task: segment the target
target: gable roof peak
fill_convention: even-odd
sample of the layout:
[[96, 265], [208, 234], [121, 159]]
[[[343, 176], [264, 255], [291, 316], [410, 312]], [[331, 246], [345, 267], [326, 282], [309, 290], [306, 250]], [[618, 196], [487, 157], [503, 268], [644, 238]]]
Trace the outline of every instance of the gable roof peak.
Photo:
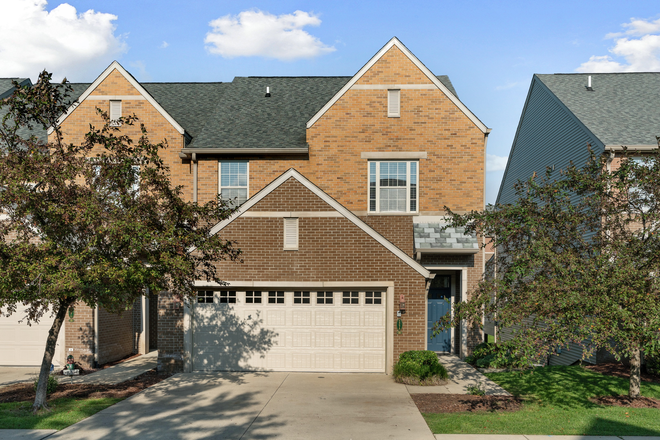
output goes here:
[[439, 89], [486, 135], [492, 130], [484, 125], [445, 85], [394, 35], [341, 89], [307, 122], [306, 127], [310, 128], [352, 87], [354, 86], [363, 75], [393, 47], [396, 46], [429, 80], [434, 85]]

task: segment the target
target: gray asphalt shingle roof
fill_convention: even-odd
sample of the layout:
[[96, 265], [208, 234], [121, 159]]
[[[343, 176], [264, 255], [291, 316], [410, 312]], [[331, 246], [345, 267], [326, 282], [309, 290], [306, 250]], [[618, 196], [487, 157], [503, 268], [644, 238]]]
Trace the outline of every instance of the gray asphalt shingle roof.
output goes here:
[[413, 228], [415, 249], [479, 249], [479, 247], [476, 235], [465, 235], [465, 228], [459, 227], [456, 228], [450, 227], [443, 223], [414, 223]]
[[[660, 125], [660, 108], [657, 101], [657, 95], [660, 90], [660, 73], [610, 73], [580, 74], [540, 74], [536, 75], [565, 106], [605, 145], [658, 145], [655, 136]], [[592, 92], [586, 89], [589, 74], [592, 78]]]

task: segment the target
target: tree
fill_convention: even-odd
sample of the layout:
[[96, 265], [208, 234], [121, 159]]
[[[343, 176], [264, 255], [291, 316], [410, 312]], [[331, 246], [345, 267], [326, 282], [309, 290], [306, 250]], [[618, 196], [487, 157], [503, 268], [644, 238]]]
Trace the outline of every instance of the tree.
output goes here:
[[[153, 292], [167, 291], [183, 299], [194, 295], [194, 281], [199, 278], [221, 283], [213, 263], [223, 259], [237, 259], [240, 252], [232, 242], [210, 235], [210, 228], [234, 211], [219, 200], [202, 205], [184, 201], [181, 187], [172, 187], [168, 169], [159, 154], [168, 145], [149, 143], [145, 127], [141, 126], [139, 140], [130, 139], [117, 127], [109, 127], [107, 114], [99, 111], [106, 121], [102, 128], [91, 127], [82, 145], [65, 144], [56, 120], [68, 109], [71, 90], [66, 84], [51, 84], [51, 75], [43, 71], [34, 87], [22, 87], [14, 82], [15, 93], [0, 104], [0, 214], [0, 306], [8, 316], [21, 305], [27, 307], [27, 323], [37, 321], [47, 313], [54, 314], [54, 321], [48, 335], [33, 411], [46, 407], [46, 383], [59, 332], [68, 309], [78, 302], [117, 313], [128, 309], [147, 287]], [[120, 119], [123, 130], [138, 122], [134, 116]], [[53, 127], [49, 142], [42, 136], [49, 127]]]
[[536, 359], [551, 355], [569, 342], [586, 343], [583, 358], [600, 348], [606, 348], [617, 356], [630, 358], [630, 376], [629, 395], [636, 398], [640, 392], [640, 351], [650, 354], [657, 353], [660, 346], [660, 298], [658, 276], [660, 272], [660, 162], [658, 152], [633, 153], [624, 148], [621, 159], [594, 154], [590, 149], [590, 158], [583, 168], [572, 165], [562, 171], [547, 169], [544, 176], [535, 176], [515, 186], [517, 200], [514, 204], [491, 206], [486, 211], [457, 215], [447, 209], [455, 226], [465, 226], [467, 231], [493, 238], [498, 254], [493, 264], [497, 275], [481, 281], [467, 301], [455, 305], [454, 325], [464, 319], [479, 326], [484, 315], [496, 318], [499, 328], [507, 328], [513, 333], [508, 352], [502, 351], [501, 356], [511, 356], [519, 366], [529, 365]]

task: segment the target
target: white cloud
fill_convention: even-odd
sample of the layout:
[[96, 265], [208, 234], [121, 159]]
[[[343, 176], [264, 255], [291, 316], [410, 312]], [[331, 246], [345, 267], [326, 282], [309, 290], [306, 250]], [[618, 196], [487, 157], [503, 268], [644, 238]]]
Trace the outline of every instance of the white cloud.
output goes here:
[[164, 49], [168, 47], [170, 45], [165, 41], [164, 40], [160, 46], [160, 48]]
[[110, 63], [114, 57], [125, 51], [126, 47], [121, 38], [114, 35], [115, 27], [112, 22], [118, 19], [115, 15], [88, 10], [79, 14], [74, 7], [66, 3], [61, 4], [49, 12], [46, 10], [47, 0], [14, 0], [2, 3], [3, 17], [0, 29], [0, 77], [17, 76], [35, 78], [41, 70], [46, 69], [54, 74], [57, 80], [65, 76], [73, 80], [90, 79], [84, 75], [96, 74]]
[[334, 47], [325, 45], [317, 38], [302, 29], [307, 26], [319, 26], [321, 22], [318, 16], [302, 11], [296, 11], [292, 14], [288, 14], [276, 16], [272, 14], [258, 10], [241, 11], [237, 16], [227, 15], [214, 20], [209, 23], [213, 30], [206, 35], [205, 42], [210, 53], [221, 55], [226, 58], [256, 56], [286, 60], [291, 60], [303, 58], [310, 58], [334, 51]]
[[623, 24], [624, 32], [607, 34], [606, 38], [615, 39], [615, 46], [608, 51], [613, 55], [591, 56], [589, 60], [575, 70], [579, 72], [591, 72], [595, 73], [660, 71], [660, 19], [653, 21], [637, 19], [631, 19], [630, 23]]
[[500, 171], [504, 171], [508, 160], [508, 158], [504, 156], [500, 156], [489, 154], [487, 154], [486, 170], [487, 172]]

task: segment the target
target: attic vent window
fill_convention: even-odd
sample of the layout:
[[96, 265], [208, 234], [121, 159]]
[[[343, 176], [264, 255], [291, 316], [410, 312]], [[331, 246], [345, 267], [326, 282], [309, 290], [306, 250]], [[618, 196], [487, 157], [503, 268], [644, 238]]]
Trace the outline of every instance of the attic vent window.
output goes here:
[[298, 250], [298, 239], [299, 237], [298, 218], [284, 218], [284, 250]]
[[400, 117], [400, 90], [388, 90], [388, 117]]
[[122, 100], [110, 100], [110, 109], [109, 120], [110, 118], [109, 126], [116, 127], [121, 126], [121, 122], [119, 120], [122, 115]]

